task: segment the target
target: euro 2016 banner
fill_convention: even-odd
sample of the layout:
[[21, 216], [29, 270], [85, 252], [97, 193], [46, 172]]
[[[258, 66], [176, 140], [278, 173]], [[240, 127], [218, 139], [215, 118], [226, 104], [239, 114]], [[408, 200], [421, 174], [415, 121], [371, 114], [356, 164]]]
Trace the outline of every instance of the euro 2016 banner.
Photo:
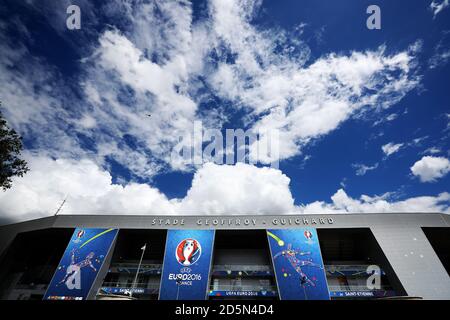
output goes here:
[[117, 234], [118, 229], [85, 229], [77, 228], [74, 233], [59, 264], [44, 296], [44, 300], [84, 300], [87, 298], [92, 286]]
[[160, 300], [205, 300], [208, 290], [209, 278], [214, 240], [214, 230], [169, 230], [167, 235], [159, 297]]
[[317, 234], [315, 228], [300, 228], [302, 229], [276, 230], [267, 230], [268, 239], [276, 278], [279, 295], [281, 300], [330, 300], [329, 292]]

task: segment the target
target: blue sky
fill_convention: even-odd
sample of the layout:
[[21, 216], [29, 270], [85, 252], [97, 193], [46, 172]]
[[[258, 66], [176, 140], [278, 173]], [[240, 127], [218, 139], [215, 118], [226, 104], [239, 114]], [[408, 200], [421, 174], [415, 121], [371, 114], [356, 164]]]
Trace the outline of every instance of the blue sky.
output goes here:
[[[407, 1], [243, 1], [97, 1], [23, 1], [2, 1], [0, 5], [0, 94], [6, 119], [24, 137], [25, 155], [32, 169], [26, 177], [16, 180], [12, 189], [0, 195], [0, 213], [6, 220], [25, 219], [52, 214], [64, 198], [68, 200], [63, 213], [173, 214], [196, 213], [202, 214], [326, 212], [449, 211], [449, 158], [450, 112], [448, 87], [450, 71], [450, 9], [447, 0]], [[203, 163], [197, 166], [172, 162], [170, 155], [180, 136], [191, 133], [193, 121], [202, 121], [204, 128], [221, 130], [269, 128], [280, 131], [279, 169], [269, 169], [265, 160], [253, 165], [223, 166]], [[367, 6], [377, 4], [381, 10], [381, 31], [366, 28]], [[81, 8], [81, 30], [68, 30], [66, 9], [72, 3]], [[30, 199], [25, 205], [17, 200]]]

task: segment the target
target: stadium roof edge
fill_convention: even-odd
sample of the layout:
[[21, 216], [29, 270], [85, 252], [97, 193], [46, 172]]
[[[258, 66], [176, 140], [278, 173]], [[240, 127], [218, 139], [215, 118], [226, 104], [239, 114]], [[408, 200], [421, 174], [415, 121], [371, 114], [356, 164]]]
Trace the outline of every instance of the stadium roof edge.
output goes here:
[[117, 215], [119, 214], [62, 214], [15, 222], [13, 221], [4, 224], [0, 224], [0, 228], [8, 226], [18, 226], [28, 224], [52, 224], [58, 220], [64, 220], [74, 218], [82, 218], [86, 219], [97, 218], [104, 218], [105, 220], [112, 219], [121, 219], [125, 218], [136, 219], [184, 219], [193, 219], [197, 218], [214, 219], [236, 219], [269, 218], [273, 217], [286, 218], [296, 218], [333, 217], [366, 217], [395, 216], [402, 217], [418, 215], [427, 216], [440, 216], [446, 224], [450, 225], [450, 215], [445, 213], [433, 212], [391, 212], [387, 213], [300, 213], [278, 214], [236, 214], [214, 215], [169, 215], [163, 214], [157, 215], [153, 214], [149, 215], [129, 214]]

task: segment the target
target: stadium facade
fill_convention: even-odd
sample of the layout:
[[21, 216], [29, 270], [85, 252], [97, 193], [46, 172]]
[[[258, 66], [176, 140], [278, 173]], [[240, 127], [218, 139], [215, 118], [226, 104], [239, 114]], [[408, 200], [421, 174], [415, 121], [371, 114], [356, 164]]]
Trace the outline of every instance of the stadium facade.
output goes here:
[[408, 214], [355, 214], [251, 216], [159, 216], [101, 215], [62, 215], [8, 225], [0, 226], [0, 299], [56, 299], [60, 300], [107, 299], [200, 299], [222, 300], [231, 299], [392, 299], [399, 298], [450, 299], [450, 215], [412, 213]]

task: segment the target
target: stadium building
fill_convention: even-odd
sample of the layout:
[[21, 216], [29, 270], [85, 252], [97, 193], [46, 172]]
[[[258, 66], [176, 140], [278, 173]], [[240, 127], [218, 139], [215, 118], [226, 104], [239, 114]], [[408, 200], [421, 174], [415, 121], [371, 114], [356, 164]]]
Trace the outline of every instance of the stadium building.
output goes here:
[[174, 300], [179, 299], [254, 299], [258, 300], [289, 299], [450, 299], [450, 215], [412, 213], [408, 214], [355, 214], [252, 216], [172, 216], [60, 215], [0, 227], [0, 299], [55, 299], [59, 300], [110, 299]]

